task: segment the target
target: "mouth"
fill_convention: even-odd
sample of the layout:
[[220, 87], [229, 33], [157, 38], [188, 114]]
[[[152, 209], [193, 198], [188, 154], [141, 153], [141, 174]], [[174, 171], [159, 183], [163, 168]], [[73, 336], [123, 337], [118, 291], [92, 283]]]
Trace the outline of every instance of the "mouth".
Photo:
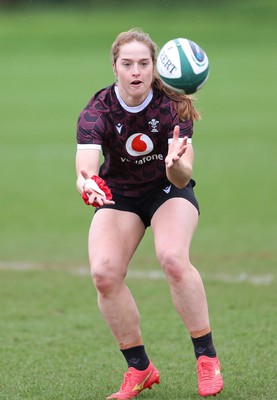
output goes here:
[[131, 82], [131, 85], [134, 86], [138, 86], [143, 82], [139, 80], [135, 80]]

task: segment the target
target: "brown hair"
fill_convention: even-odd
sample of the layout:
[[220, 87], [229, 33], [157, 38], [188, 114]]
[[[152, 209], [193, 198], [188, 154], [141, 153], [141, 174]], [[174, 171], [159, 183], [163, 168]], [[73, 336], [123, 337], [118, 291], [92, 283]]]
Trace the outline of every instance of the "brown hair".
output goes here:
[[[153, 82], [153, 86], [162, 92], [171, 99], [172, 99], [179, 118], [182, 121], [186, 119], [196, 120], [200, 119], [200, 114], [195, 108], [193, 104], [194, 98], [190, 96], [180, 93], [178, 93], [166, 86], [155, 71], [154, 76]], [[119, 55], [120, 47], [125, 44], [134, 41], [141, 42], [145, 44], [149, 49], [152, 60], [156, 69], [156, 65], [158, 50], [157, 45], [152, 40], [148, 34], [139, 29], [135, 28], [125, 32], [121, 32], [117, 37], [112, 45], [111, 50], [111, 60], [113, 64], [117, 61]]]

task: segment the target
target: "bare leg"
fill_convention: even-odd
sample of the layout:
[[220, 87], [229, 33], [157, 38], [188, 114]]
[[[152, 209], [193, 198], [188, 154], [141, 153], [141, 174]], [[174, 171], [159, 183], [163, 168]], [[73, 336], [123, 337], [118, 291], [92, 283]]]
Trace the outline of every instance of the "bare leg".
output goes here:
[[209, 322], [208, 309], [205, 291], [200, 275], [190, 262], [189, 257], [189, 250], [192, 237], [197, 225], [198, 217], [198, 213], [195, 207], [190, 203], [184, 199], [178, 198], [173, 198], [164, 203], [157, 211], [152, 218], [152, 227], [155, 239], [156, 252], [159, 261], [167, 277], [175, 307], [185, 324], [189, 332], [202, 331], [206, 331], [209, 327]]
[[119, 345], [122, 347], [131, 343], [136, 343], [141, 337], [139, 313], [133, 297], [128, 287], [125, 285], [124, 280], [127, 273], [128, 264], [132, 256], [144, 234], [145, 229], [143, 224], [138, 216], [132, 213], [108, 209], [104, 209], [98, 211], [94, 216], [89, 235], [89, 254], [92, 277], [94, 283], [98, 294], [98, 302], [100, 310]]

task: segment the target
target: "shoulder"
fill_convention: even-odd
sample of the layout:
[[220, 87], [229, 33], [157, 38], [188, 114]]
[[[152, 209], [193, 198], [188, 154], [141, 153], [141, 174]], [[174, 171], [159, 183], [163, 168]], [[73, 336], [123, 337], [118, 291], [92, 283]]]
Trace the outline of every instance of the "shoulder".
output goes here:
[[112, 85], [102, 89], [95, 93], [86, 106], [81, 112], [81, 113], [90, 112], [104, 112], [108, 110], [112, 105], [114, 101], [115, 97], [114, 89], [114, 85]]
[[103, 119], [107, 115], [109, 115], [111, 108], [116, 100], [116, 97], [114, 91], [114, 85], [111, 85], [96, 92], [85, 107], [80, 111], [78, 119], [78, 124], [88, 124], [93, 123], [100, 118]]

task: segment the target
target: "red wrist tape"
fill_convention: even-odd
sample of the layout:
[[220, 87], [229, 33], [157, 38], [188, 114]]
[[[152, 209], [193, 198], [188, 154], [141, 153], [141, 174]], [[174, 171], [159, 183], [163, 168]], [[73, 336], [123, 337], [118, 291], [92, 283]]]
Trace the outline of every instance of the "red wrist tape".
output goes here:
[[[112, 194], [108, 186], [104, 180], [98, 176], [97, 175], [93, 175], [90, 179], [91, 179], [96, 182], [96, 183], [99, 187], [105, 194], [107, 200], [112, 200]], [[89, 197], [86, 192], [83, 191], [82, 196], [83, 201], [84, 199], [85, 204], [95, 207], [99, 206], [98, 202], [89, 203]]]

